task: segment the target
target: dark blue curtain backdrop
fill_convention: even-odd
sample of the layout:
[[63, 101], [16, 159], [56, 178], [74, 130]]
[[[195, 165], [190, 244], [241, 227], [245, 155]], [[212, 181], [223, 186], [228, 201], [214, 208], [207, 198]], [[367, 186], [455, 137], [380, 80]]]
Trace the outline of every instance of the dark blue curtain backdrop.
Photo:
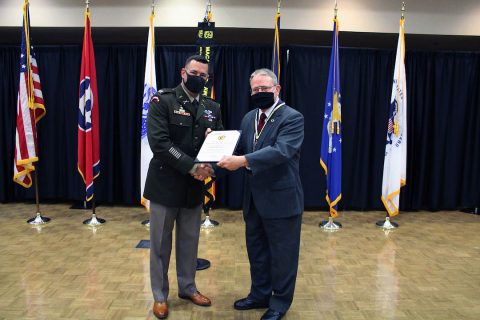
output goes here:
[[[479, 206], [480, 199], [480, 53], [407, 51], [406, 61], [408, 108], [408, 144], [407, 185], [401, 192], [401, 210], [429, 209], [434, 210]], [[387, 118], [395, 56], [394, 50], [358, 49], [341, 48], [340, 52], [343, 135], [343, 199], [340, 204], [342, 209], [360, 210], [383, 209], [380, 199]], [[97, 45], [95, 49], [99, 93], [101, 144], [101, 173], [95, 185], [97, 201], [105, 203], [136, 204], [140, 196], [139, 174], [140, 126], [146, 47], [137, 45]], [[67, 201], [83, 199], [84, 186], [77, 171], [77, 124], [78, 92], [81, 46], [38, 46], [36, 50], [47, 114], [39, 123], [39, 183], [41, 201]], [[302, 151], [301, 172], [304, 187], [306, 208], [325, 208], [325, 177], [319, 163], [321, 131], [330, 55], [330, 48], [298, 46], [282, 47], [282, 94], [287, 103], [305, 115], [305, 140]], [[237, 129], [244, 114], [249, 110], [249, 76], [253, 69], [270, 66], [272, 46], [220, 45], [215, 50], [215, 86], [217, 100], [222, 104], [223, 120], [227, 129]], [[25, 189], [12, 182], [19, 53], [19, 47], [0, 46], [0, 202], [30, 200], [34, 198], [33, 188]], [[158, 87], [174, 87], [180, 82], [179, 72], [187, 57], [195, 52], [195, 46], [162, 46], [157, 47], [156, 63]], [[242, 173], [238, 172], [218, 180], [218, 206], [241, 208]]]

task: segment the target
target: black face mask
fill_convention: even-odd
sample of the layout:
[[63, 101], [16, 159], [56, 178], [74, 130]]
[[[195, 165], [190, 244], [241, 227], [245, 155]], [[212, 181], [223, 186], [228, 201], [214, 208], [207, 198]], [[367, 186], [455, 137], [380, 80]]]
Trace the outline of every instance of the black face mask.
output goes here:
[[259, 92], [255, 94], [251, 96], [250, 95], [250, 100], [253, 105], [254, 106], [263, 110], [267, 109], [273, 105], [274, 103], [274, 93], [272, 92]]
[[206, 83], [206, 80], [199, 76], [189, 75], [191, 74], [186, 73], [187, 75], [187, 81], [184, 81], [184, 84], [187, 89], [191, 92], [195, 94], [198, 94], [204, 87]]

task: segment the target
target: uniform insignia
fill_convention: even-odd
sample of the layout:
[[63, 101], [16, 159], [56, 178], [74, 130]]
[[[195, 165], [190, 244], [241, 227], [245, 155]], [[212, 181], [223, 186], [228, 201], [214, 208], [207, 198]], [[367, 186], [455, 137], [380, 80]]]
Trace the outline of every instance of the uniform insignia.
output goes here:
[[175, 92], [171, 89], [166, 88], [164, 89], [160, 89], [158, 92], [158, 94], [162, 94], [173, 93]]
[[151, 102], [156, 102], [154, 103], [159, 102], [159, 98], [157, 96], [153, 96], [150, 101]]
[[185, 110], [182, 106], [178, 109], [180, 110], [175, 110], [174, 111], [173, 110], [174, 114], [178, 114], [184, 116], [190, 116], [190, 113], [185, 111]]
[[172, 146], [169, 150], [169, 153], [173, 155], [176, 159], [179, 159], [181, 157], [181, 153], [173, 147]]
[[215, 115], [212, 114], [214, 113], [210, 110], [206, 109], [205, 111], [204, 109], [204, 114], [203, 116], [207, 121], [211, 122], [215, 119], [216, 119]]

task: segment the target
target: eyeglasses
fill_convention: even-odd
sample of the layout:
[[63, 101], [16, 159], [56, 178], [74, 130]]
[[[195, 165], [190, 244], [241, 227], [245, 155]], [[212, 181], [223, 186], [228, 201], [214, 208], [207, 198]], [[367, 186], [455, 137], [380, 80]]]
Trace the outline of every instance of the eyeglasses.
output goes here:
[[208, 80], [209, 76], [209, 75], [204, 73], [200, 73], [195, 70], [189, 70], [185, 69], [188, 74], [194, 76], [198, 76], [204, 79], [204, 80]]
[[251, 89], [251, 93], [252, 95], [257, 93], [260, 92], [267, 92], [271, 89], [277, 86], [273, 85], [271, 86], [259, 86]]

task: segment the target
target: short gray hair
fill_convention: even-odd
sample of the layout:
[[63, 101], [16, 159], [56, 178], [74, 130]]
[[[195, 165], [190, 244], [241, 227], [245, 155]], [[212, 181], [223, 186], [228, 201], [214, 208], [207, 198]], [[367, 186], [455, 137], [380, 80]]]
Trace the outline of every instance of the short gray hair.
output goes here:
[[265, 68], [260, 68], [262, 69], [258, 69], [253, 72], [250, 77], [250, 82], [256, 76], [260, 75], [270, 77], [273, 83], [273, 85], [278, 85], [278, 81], [277, 77], [274, 72], [269, 69]]

